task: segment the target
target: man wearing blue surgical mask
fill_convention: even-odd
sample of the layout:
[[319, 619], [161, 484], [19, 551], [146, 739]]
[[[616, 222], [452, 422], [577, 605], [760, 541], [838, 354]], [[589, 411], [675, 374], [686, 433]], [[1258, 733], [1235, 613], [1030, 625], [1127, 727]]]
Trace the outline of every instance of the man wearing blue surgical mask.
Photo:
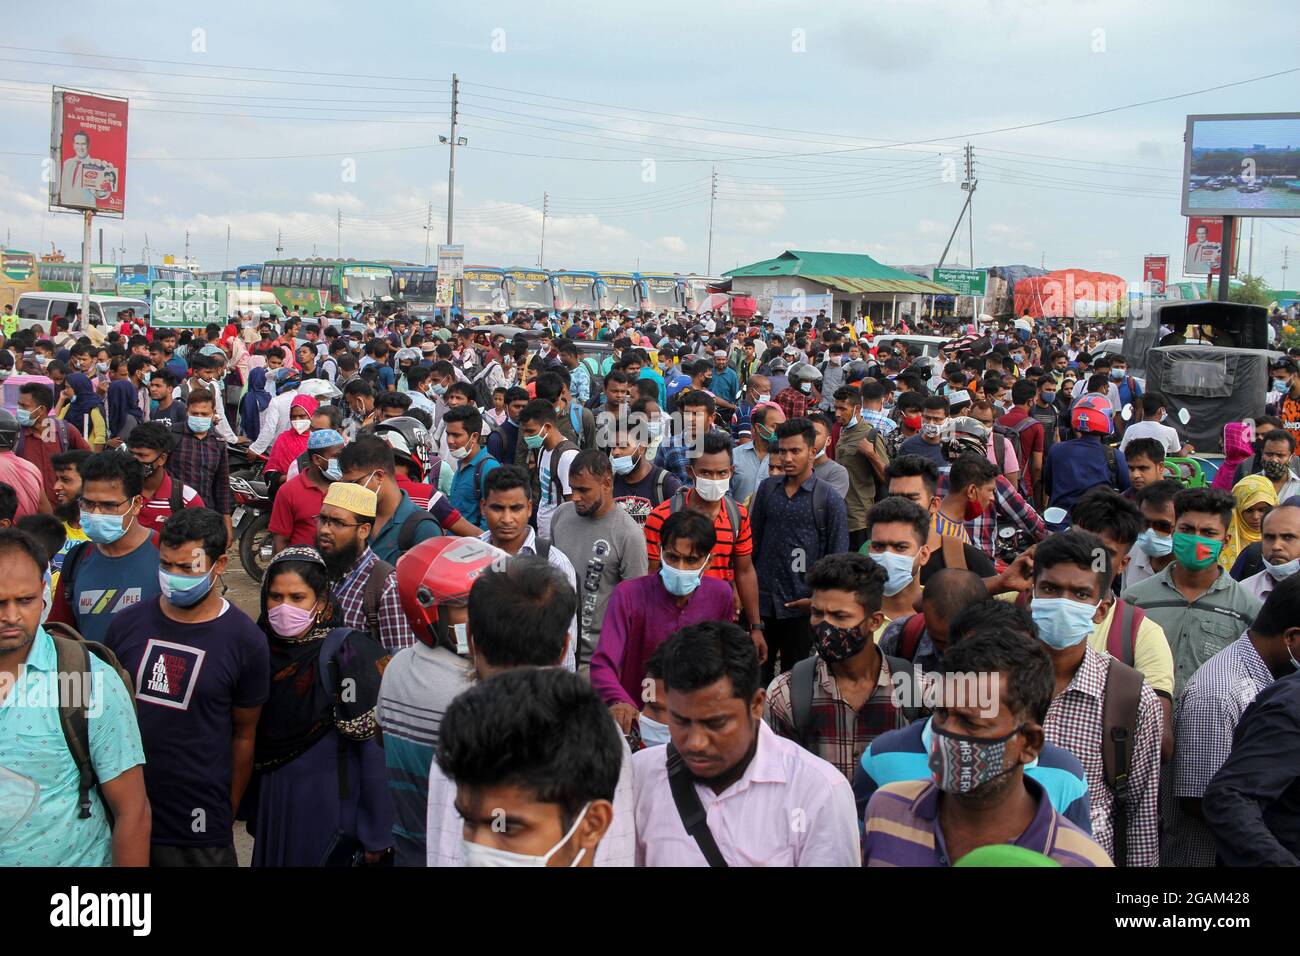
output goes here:
[[113, 615], [161, 593], [158, 578], [159, 556], [148, 529], [139, 522], [139, 513], [144, 503], [142, 467], [134, 457], [117, 452], [102, 452], [89, 457], [81, 464], [80, 528], [90, 540], [74, 546], [65, 554], [49, 620], [73, 626], [89, 641], [103, 642]]
[[237, 866], [233, 837], [233, 817], [251, 777], [256, 724], [270, 687], [270, 657], [266, 636], [252, 620], [222, 597], [220, 579], [227, 567], [226, 531], [222, 517], [208, 508], [183, 508], [164, 523], [159, 538], [158, 570], [154, 573], [161, 596], [139, 602], [114, 618], [103, 638], [130, 674], [137, 675], [136, 704], [145, 756], [145, 779], [152, 811], [151, 866]]
[[887, 579], [884, 586], [883, 615], [874, 635], [877, 642], [890, 622], [908, 616], [915, 612], [922, 589], [920, 573], [932, 553], [928, 544], [931, 522], [929, 513], [919, 505], [902, 497], [888, 497], [872, 507], [867, 517], [867, 539], [860, 552], [868, 556], [886, 571]]
[[[1035, 550], [1031, 613], [1039, 638], [1051, 655], [1055, 677], [1054, 694], [1043, 725], [1047, 741], [1071, 751], [1085, 766], [1091, 805], [1092, 836], [1119, 865], [1158, 866], [1159, 862], [1159, 828], [1158, 799], [1162, 722], [1159, 704], [1153, 690], [1134, 669], [1089, 647], [1088, 638], [1110, 607], [1112, 573], [1111, 557], [1102, 540], [1092, 533], [1073, 530], [1042, 541]], [[1127, 799], [1121, 806], [1107, 780], [1102, 761], [1096, 758], [1108, 748], [1116, 748], [1111, 732], [1122, 725], [1108, 722], [1107, 696], [1118, 693], [1137, 702], [1136, 721], [1126, 729]]]

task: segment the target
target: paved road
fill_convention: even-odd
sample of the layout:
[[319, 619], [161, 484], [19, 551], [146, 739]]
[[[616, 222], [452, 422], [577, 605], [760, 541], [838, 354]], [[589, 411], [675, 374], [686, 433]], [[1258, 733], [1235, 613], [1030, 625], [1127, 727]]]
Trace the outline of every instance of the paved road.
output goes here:
[[[255, 621], [260, 611], [260, 583], [252, 580], [244, 570], [240, 562], [237, 547], [232, 547], [229, 552], [229, 565], [223, 581], [227, 588], [224, 597]], [[244, 823], [236, 821], [234, 833], [235, 848], [241, 866], [248, 866], [251, 860], [253, 843], [252, 837], [246, 832]]]

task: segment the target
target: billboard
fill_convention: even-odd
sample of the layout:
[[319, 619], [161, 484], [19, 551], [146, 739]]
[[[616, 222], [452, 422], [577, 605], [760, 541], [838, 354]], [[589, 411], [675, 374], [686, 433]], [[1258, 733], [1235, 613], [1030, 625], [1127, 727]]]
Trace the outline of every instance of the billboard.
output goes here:
[[[1193, 216], [1188, 218], [1183, 270], [1185, 276], [1208, 276], [1212, 273], [1218, 275], [1220, 255], [1223, 237], [1223, 220], [1218, 217]], [[1231, 265], [1232, 275], [1236, 275], [1239, 265], [1241, 243], [1240, 238], [1241, 222], [1236, 220], [1234, 234], [1234, 261]]]
[[196, 280], [181, 281], [157, 280], [152, 283], [150, 290], [150, 323], [154, 328], [201, 329], [209, 323], [225, 324], [227, 317], [227, 283]]
[[1300, 113], [1190, 115], [1187, 119], [1182, 200], [1182, 215], [1276, 217], [1300, 217]]
[[441, 244], [437, 246], [437, 262], [435, 297], [434, 304], [436, 308], [450, 309], [454, 302], [454, 296], [458, 281], [463, 278], [464, 252], [464, 245], [449, 245]]
[[792, 320], [814, 320], [821, 311], [829, 316], [833, 315], [833, 294], [809, 295], [800, 293], [792, 295], [773, 295], [768, 313], [766, 317], [778, 330], [784, 332]]
[[50, 206], [120, 218], [124, 216], [125, 179], [127, 152], [127, 100], [56, 88], [53, 94], [51, 140], [51, 169]]
[[932, 269], [932, 278], [934, 282], [950, 287], [959, 295], [976, 296], [982, 296], [986, 294], [987, 277], [987, 270], [944, 267]]
[[1168, 267], [1169, 257], [1162, 255], [1145, 255], [1143, 262], [1143, 285], [1152, 296], [1165, 296], [1168, 279]]

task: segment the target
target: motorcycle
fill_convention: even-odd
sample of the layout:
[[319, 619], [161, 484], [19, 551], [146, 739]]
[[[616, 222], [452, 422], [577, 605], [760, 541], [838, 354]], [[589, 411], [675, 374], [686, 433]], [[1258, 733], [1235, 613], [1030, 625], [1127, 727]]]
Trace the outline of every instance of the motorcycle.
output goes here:
[[[253, 580], [260, 583], [264, 572], [272, 557], [273, 537], [269, 530], [273, 497], [270, 484], [263, 475], [264, 461], [242, 449], [232, 447], [230, 452], [232, 461], [229, 483], [236, 502], [232, 522], [242, 567]], [[241, 467], [234, 468], [237, 458]]]

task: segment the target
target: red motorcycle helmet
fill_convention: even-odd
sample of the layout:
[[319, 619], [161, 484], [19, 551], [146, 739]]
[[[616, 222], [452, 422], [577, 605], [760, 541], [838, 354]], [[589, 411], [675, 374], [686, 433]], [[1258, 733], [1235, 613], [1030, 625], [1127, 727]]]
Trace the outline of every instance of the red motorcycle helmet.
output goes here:
[[1112, 427], [1112, 418], [1113, 410], [1110, 404], [1105, 398], [1098, 396], [1088, 396], [1081, 399], [1071, 411], [1071, 424], [1074, 430], [1081, 433], [1088, 432], [1110, 434]]
[[476, 538], [468, 537], [441, 536], [425, 540], [403, 554], [397, 562], [396, 573], [400, 600], [405, 615], [416, 637], [427, 645], [454, 647], [454, 641], [449, 637], [447, 616], [439, 612], [442, 606], [465, 606], [474, 582], [480, 575], [507, 557], [506, 553]]

